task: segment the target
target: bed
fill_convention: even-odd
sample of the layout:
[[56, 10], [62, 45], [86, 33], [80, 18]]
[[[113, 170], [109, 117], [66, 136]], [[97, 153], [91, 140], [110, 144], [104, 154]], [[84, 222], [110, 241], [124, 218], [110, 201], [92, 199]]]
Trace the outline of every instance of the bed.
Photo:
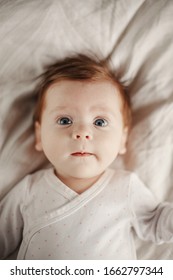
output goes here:
[[[173, 2], [169, 0], [91, 0], [87, 1], [75, 0], [51, 0], [47, 1], [37, 0], [22, 1], [18, 0], [8, 1], [0, 0], [0, 60], [1, 64], [0, 71], [0, 200], [26, 175], [44, 167], [48, 164], [44, 156], [34, 150], [34, 130], [32, 120], [36, 98], [34, 91], [36, 83], [35, 77], [41, 73], [45, 65], [71, 54], [81, 52], [86, 54], [90, 52], [99, 54], [106, 58], [111, 58], [113, 68], [118, 72], [122, 80], [127, 82], [132, 103], [133, 122], [126, 155], [119, 159], [113, 164], [113, 168], [122, 167], [136, 172], [159, 201], [173, 201], [173, 70], [172, 64], [173, 60]], [[165, 244], [157, 246], [149, 242], [145, 243], [136, 239], [138, 259], [173, 259], [173, 244]], [[14, 254], [11, 258], [15, 258]]]

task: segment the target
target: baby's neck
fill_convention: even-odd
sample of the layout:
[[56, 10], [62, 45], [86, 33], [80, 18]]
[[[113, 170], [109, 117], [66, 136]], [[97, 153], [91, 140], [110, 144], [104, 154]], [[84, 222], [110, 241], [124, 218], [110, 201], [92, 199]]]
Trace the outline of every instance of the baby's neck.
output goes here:
[[100, 174], [94, 177], [90, 178], [86, 178], [82, 179], [83, 178], [68, 177], [64, 177], [56, 173], [55, 173], [58, 178], [67, 186], [74, 191], [79, 194], [83, 193], [85, 191], [90, 188], [93, 184], [97, 182], [97, 181], [101, 176], [103, 174]]

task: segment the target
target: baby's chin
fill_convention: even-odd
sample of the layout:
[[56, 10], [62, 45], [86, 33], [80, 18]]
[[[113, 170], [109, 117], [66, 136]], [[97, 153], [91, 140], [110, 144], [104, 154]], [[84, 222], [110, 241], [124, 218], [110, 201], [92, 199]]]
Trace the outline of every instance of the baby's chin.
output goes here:
[[55, 172], [56, 176], [67, 186], [73, 190], [78, 193], [81, 193], [89, 188], [93, 185], [98, 181], [102, 174], [101, 172], [93, 172], [93, 170], [86, 170], [86, 169], [79, 172], [79, 171], [75, 169], [73, 172], [68, 171], [70, 172], [63, 173], [59, 172]]
[[74, 170], [73, 172], [69, 172], [67, 176], [72, 178], [81, 180], [84, 179], [82, 180], [87, 179], [85, 180], [90, 179], [94, 177], [100, 176], [102, 172], [98, 170], [90, 170], [92, 169], [86, 170], [87, 169], [83, 170], [83, 168], [80, 170]]
[[57, 168], [56, 172], [57, 176], [69, 179], [71, 178], [73, 181], [73, 179], [80, 180], [85, 180], [101, 176], [101, 174], [106, 170], [103, 170], [99, 168], [95, 168], [88, 166], [80, 166], [78, 167], [72, 168], [64, 170], [63, 170], [62, 174]]

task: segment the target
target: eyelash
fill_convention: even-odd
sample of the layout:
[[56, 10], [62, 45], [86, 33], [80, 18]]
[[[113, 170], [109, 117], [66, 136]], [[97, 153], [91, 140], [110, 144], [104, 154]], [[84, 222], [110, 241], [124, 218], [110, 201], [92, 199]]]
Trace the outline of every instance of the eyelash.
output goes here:
[[[69, 126], [74, 122], [68, 117], [62, 117], [58, 119], [57, 122], [59, 125], [64, 126]], [[98, 118], [92, 123], [96, 126], [101, 127], [106, 127], [108, 125], [108, 121], [106, 119], [102, 118]], [[97, 122], [98, 122], [98, 121], [102, 124], [104, 125], [96, 125], [96, 121]], [[65, 123], [61, 123], [62, 120], [65, 120]]]
[[[94, 123], [96, 126], [105, 127], [108, 125], [108, 121], [103, 118], [97, 118], [94, 122]], [[100, 121], [99, 122], [101, 121], [102, 123], [104, 125], [99, 126], [101, 125], [96, 125], [96, 122]], [[103, 121], [104, 122], [102, 122], [102, 121]]]
[[[72, 124], [72, 120], [68, 117], [62, 117], [58, 119], [57, 122], [59, 125], [66, 125], [64, 126]], [[69, 123], [67, 123], [61, 124], [61, 122], [63, 119], [67, 119], [66, 120], [71, 122]]]

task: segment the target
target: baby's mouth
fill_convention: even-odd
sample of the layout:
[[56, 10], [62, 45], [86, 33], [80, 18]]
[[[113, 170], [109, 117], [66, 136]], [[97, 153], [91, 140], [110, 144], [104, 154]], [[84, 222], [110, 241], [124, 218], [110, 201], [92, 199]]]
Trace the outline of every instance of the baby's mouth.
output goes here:
[[91, 156], [94, 154], [87, 152], [76, 152], [71, 154], [72, 156], [81, 157], [86, 157]]

